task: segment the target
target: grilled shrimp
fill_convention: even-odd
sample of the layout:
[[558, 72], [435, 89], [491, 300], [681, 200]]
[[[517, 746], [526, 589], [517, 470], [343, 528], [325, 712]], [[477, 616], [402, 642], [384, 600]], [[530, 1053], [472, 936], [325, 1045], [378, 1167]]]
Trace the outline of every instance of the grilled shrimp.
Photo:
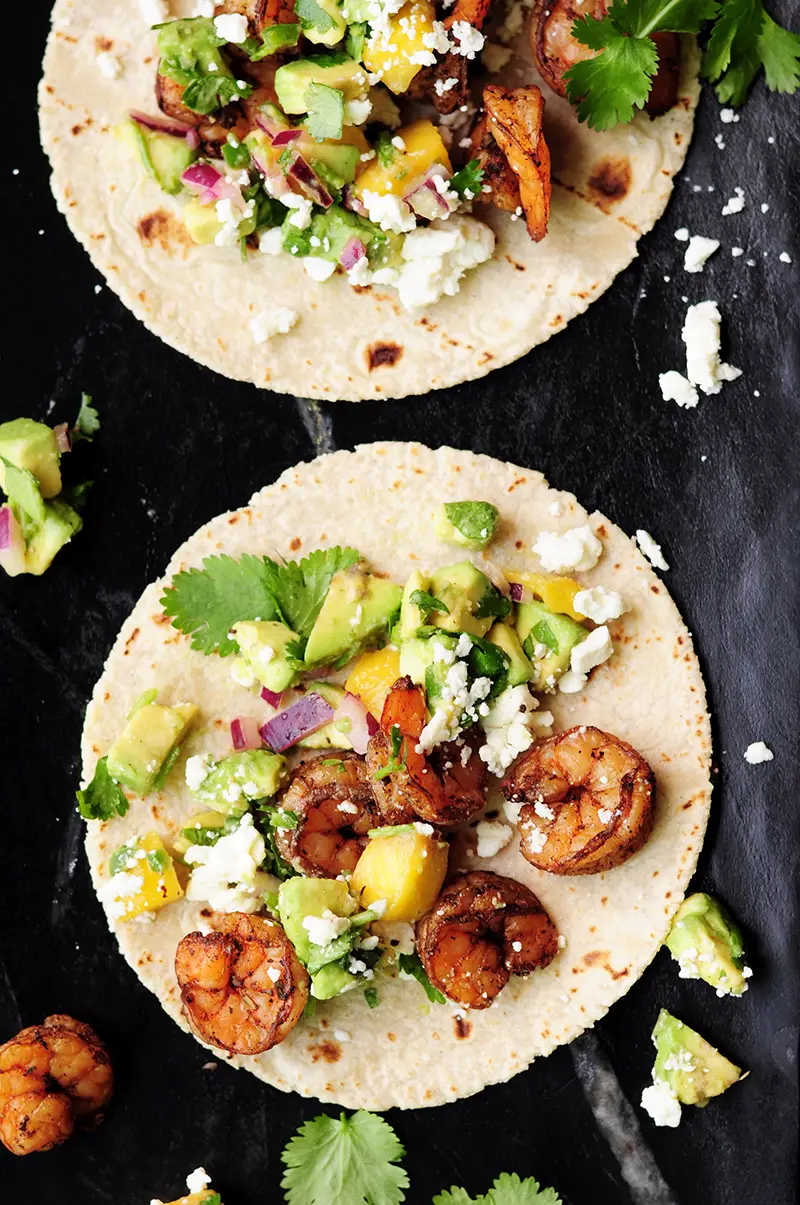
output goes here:
[[538, 743], [520, 758], [500, 785], [508, 800], [524, 803], [519, 814], [520, 848], [525, 859], [543, 871], [565, 875], [598, 873], [622, 864], [642, 847], [651, 831], [654, 818], [654, 776], [648, 763], [630, 746], [614, 736], [593, 727], [575, 727]]
[[[487, 768], [478, 755], [476, 738], [468, 729], [460, 744], [450, 742], [439, 745], [427, 756], [416, 750], [427, 716], [424, 691], [405, 676], [394, 683], [384, 703], [380, 728], [370, 739], [366, 756], [366, 765], [384, 824], [400, 824], [418, 820], [437, 825], [454, 825], [467, 820], [484, 806]], [[375, 777], [392, 764], [392, 730], [396, 727], [402, 737], [397, 767], [380, 779]], [[463, 764], [462, 755], [465, 747], [469, 752]]]
[[511, 974], [526, 974], [549, 965], [558, 952], [558, 937], [552, 921], [537, 897], [525, 885], [491, 872], [476, 871], [459, 878], [446, 887], [433, 909], [416, 924], [416, 936], [419, 955], [430, 981], [451, 1000], [472, 1009], [486, 1009], [508, 982]]
[[212, 115], [200, 114], [184, 105], [182, 99], [185, 87], [165, 75], [156, 73], [156, 97], [159, 108], [167, 116], [191, 126], [196, 129], [202, 141], [202, 150], [205, 155], [220, 157], [222, 147], [226, 141], [228, 134], [232, 133], [241, 140], [245, 137], [250, 127], [240, 102], [233, 102]]
[[381, 824], [363, 758], [354, 753], [334, 753], [307, 760], [297, 767], [280, 801], [281, 808], [295, 814], [299, 820], [295, 829], [276, 829], [275, 841], [283, 857], [305, 876], [335, 878], [344, 872], [352, 872], [367, 842], [367, 831]]
[[68, 1139], [76, 1127], [90, 1128], [99, 1123], [113, 1092], [113, 1072], [105, 1047], [90, 1027], [64, 1014], [47, 1017], [41, 1026], [28, 1027], [0, 1048], [0, 1140], [12, 1154], [22, 1155], [50, 1149]]
[[483, 101], [487, 116], [489, 130], [501, 149], [518, 181], [522, 207], [525, 213], [527, 230], [532, 240], [539, 241], [546, 236], [550, 207], [551, 188], [549, 151], [542, 129], [544, 102], [540, 90], [534, 85], [521, 86], [514, 89], [504, 89], [495, 85], [487, 85], [483, 91]]
[[183, 938], [176, 949], [175, 970], [187, 1018], [193, 1031], [204, 1042], [236, 1054], [258, 1054], [283, 1041], [299, 1020], [308, 999], [309, 979], [282, 927], [275, 922], [258, 917], [235, 912], [227, 914], [214, 914], [210, 922], [215, 932], [208, 934], [193, 931]]
[[[591, 16], [599, 20], [605, 16], [610, 6], [609, 0], [536, 0], [530, 26], [530, 37], [535, 63], [544, 81], [558, 94], [563, 96], [567, 93], [563, 74], [578, 62], [594, 57], [595, 51], [577, 40], [571, 32], [574, 21], [585, 16]], [[659, 54], [659, 65], [645, 109], [652, 115], [663, 113], [674, 105], [677, 95], [679, 68], [679, 42], [676, 34], [659, 32], [651, 35]]]
[[470, 147], [467, 156], [468, 160], [476, 159], [483, 172], [482, 184], [490, 190], [480, 195], [476, 200], [491, 204], [507, 212], [515, 212], [521, 205], [519, 181], [510, 166], [498, 143], [490, 132], [487, 118], [484, 114], [472, 128]]

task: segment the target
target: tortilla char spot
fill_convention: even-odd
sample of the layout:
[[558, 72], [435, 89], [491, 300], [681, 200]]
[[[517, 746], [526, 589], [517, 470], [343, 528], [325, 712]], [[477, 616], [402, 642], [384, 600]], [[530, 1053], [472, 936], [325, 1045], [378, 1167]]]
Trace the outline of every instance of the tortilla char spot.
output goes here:
[[99, 36], [95, 38], [95, 50], [97, 54], [111, 51], [113, 48], [113, 41], [106, 37]]
[[523, 273], [526, 269], [525, 265], [521, 264], [513, 259], [510, 255], [505, 255], [505, 258], [510, 265], [516, 270]]
[[495, 358], [494, 354], [488, 351], [484, 351], [481, 355], [478, 361], [479, 366], [483, 366], [491, 362]]
[[674, 140], [677, 146], [682, 145], [683, 139], [683, 134], [679, 131], [675, 131], [674, 136]]
[[302, 540], [298, 537], [294, 537], [290, 542], [290, 548], [292, 551], [296, 551], [300, 549], [302, 545]]
[[597, 164], [588, 181], [590, 191], [594, 194], [594, 202], [603, 212], [608, 212], [628, 194], [631, 184], [632, 174], [629, 160], [624, 156], [617, 159], [607, 158]]
[[600, 524], [596, 529], [597, 535], [603, 538], [608, 538], [608, 532], [604, 525]]
[[142, 218], [137, 224], [137, 232], [143, 244], [147, 247], [158, 245], [165, 253], [170, 254], [177, 250], [184, 256], [192, 242], [183, 224], [166, 210], [158, 209]]
[[466, 1040], [470, 1035], [472, 1028], [471, 1023], [459, 1013], [453, 1019], [456, 1038], [460, 1040]]
[[240, 520], [240, 516], [237, 512], [229, 517], [227, 521], [229, 525], [234, 525]]
[[392, 1042], [396, 1042], [396, 1036], [393, 1032], [388, 1032], [387, 1035], [387, 1039]]
[[403, 353], [403, 348], [397, 344], [378, 342], [369, 347], [367, 352], [369, 372], [385, 366], [391, 367], [398, 363]]
[[200, 915], [203, 917], [209, 917], [213, 914], [213, 910], [209, 908], [204, 908], [200, 910]]
[[77, 124], [71, 128], [71, 134], [76, 137], [80, 135], [92, 125], [93, 121], [91, 117], [87, 117], [83, 124]]
[[331, 1039], [327, 1038], [318, 1043], [309, 1045], [308, 1050], [311, 1055], [312, 1062], [315, 1063], [321, 1060], [331, 1064], [337, 1062], [341, 1057], [342, 1053], [341, 1048], [338, 1043]]
[[128, 638], [125, 643], [125, 651], [124, 655], [128, 655], [130, 650], [130, 646], [137, 638], [140, 633], [140, 628], [136, 627]]

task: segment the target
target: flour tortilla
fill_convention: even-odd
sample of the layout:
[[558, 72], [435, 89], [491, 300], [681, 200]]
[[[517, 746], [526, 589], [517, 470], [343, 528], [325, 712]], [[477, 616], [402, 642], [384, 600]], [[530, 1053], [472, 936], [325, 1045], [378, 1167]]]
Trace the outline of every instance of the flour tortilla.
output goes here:
[[[181, 202], [163, 193], [111, 130], [134, 108], [155, 112], [156, 41], [133, 0], [56, 0], [40, 92], [41, 137], [51, 161], [53, 193], [72, 230], [112, 289], [147, 327], [179, 351], [226, 376], [281, 392], [326, 400], [401, 397], [472, 380], [514, 360], [553, 335], [597, 298], [637, 255], [636, 244], [662, 214], [689, 144], [699, 91], [697, 50], [693, 39], [684, 40], [679, 101], [669, 113], [655, 120], [640, 114], [632, 124], [599, 134], [579, 125], [569, 104], [541, 83], [546, 102], [545, 129], [552, 156], [554, 184], [549, 235], [538, 245], [529, 241], [524, 224], [483, 205], [476, 212], [494, 227], [499, 239], [493, 260], [468, 275], [457, 296], [411, 313], [402, 308], [394, 290], [376, 287], [356, 293], [341, 274], [322, 284], [312, 281], [292, 258], [252, 255], [242, 265], [237, 248], [195, 247], [180, 220]], [[284, 305], [302, 315], [295, 329], [257, 346], [247, 323], [256, 313]], [[539, 81], [529, 53], [526, 10], [514, 60], [501, 74], [485, 78], [510, 85]], [[98, 47], [117, 55], [125, 68], [119, 80], [103, 78], [95, 60]], [[189, 15], [195, 0], [171, 0], [172, 16]]]
[[[172, 575], [218, 552], [299, 556], [338, 544], [356, 546], [375, 568], [402, 582], [413, 568], [432, 568], [458, 559], [458, 552], [436, 540], [427, 514], [444, 500], [487, 498], [501, 511], [500, 530], [489, 551], [493, 565], [519, 570], [538, 567], [531, 548], [540, 530], [563, 530], [588, 521], [603, 541], [604, 553], [596, 569], [579, 577], [587, 583], [620, 591], [632, 611], [611, 625], [616, 652], [611, 661], [594, 672], [582, 694], [547, 696], [558, 730], [583, 722], [623, 737], [647, 758], [655, 772], [658, 792], [655, 828], [645, 847], [621, 867], [594, 876], [560, 877], [538, 872], [518, 854], [516, 840], [492, 860], [470, 862], [525, 882], [539, 895], [567, 943], [549, 969], [510, 982], [490, 1010], [466, 1013], [466, 1024], [455, 1024], [456, 1006], [429, 1006], [416, 982], [380, 979], [380, 1007], [370, 1010], [358, 990], [319, 1007], [315, 1019], [302, 1021], [282, 1044], [257, 1057], [228, 1059], [276, 1087], [348, 1106], [380, 1110], [442, 1104], [514, 1075], [594, 1023], [629, 989], [656, 954], [694, 869], [710, 809], [710, 734], [703, 681], [689, 634], [665, 588], [629, 538], [599, 513], [588, 516], [572, 496], [549, 489], [541, 474], [470, 453], [403, 443], [379, 443], [321, 457], [289, 470], [238, 511], [219, 516], [181, 546], [163, 578], [145, 590], [117, 639], [88, 709], [82, 744], [85, 779], [122, 729], [133, 700], [154, 685], [162, 702], [194, 701], [203, 713], [162, 793], [145, 801], [134, 800], [126, 817], [88, 826], [86, 847], [96, 889], [108, 879], [108, 857], [118, 845], [153, 827], [170, 839], [199, 808], [184, 786], [185, 757], [208, 750], [218, 758], [230, 753], [229, 720], [259, 714], [259, 703], [231, 679], [231, 660], [196, 653], [161, 613], [159, 598]], [[172, 965], [179, 938], [198, 927], [201, 904], [184, 902], [164, 908], [150, 925], [109, 920], [125, 958], [174, 1019], [186, 1030]], [[548, 508], [556, 499], [564, 506], [558, 518]], [[349, 1034], [351, 1041], [339, 1041], [333, 1031]]]

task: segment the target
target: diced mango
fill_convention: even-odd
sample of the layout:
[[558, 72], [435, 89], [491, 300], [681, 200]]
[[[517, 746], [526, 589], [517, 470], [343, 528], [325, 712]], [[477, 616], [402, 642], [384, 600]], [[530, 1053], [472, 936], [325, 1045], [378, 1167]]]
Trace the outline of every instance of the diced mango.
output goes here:
[[430, 910], [438, 897], [447, 870], [448, 845], [435, 834], [427, 835], [411, 824], [372, 838], [362, 853], [351, 878], [350, 889], [365, 909], [377, 900], [385, 900], [387, 905], [382, 920], [413, 923]]
[[550, 611], [568, 615], [578, 622], [584, 623], [586, 617], [574, 609], [574, 598], [576, 593], [583, 588], [577, 581], [568, 577], [548, 577], [542, 574], [505, 571], [505, 576], [510, 584], [519, 584], [529, 588], [545, 605]]
[[166, 1202], [165, 1205], [206, 1205], [210, 1198], [215, 1201], [216, 1197], [211, 1188], [207, 1188], [199, 1192], [189, 1194], [179, 1198], [171, 1202]]
[[424, 34], [433, 34], [435, 15], [435, 7], [429, 0], [410, 0], [397, 12], [388, 18], [388, 33], [382, 32], [364, 46], [363, 65], [371, 72], [380, 76], [381, 81], [396, 95], [405, 93], [413, 79], [422, 68], [422, 63], [412, 61], [413, 57], [430, 50], [423, 41]]
[[382, 649], [363, 653], [356, 661], [345, 683], [346, 690], [360, 699], [366, 709], [379, 721], [386, 697], [391, 687], [400, 676], [400, 652], [395, 648], [387, 646]]
[[404, 151], [394, 149], [390, 160], [385, 164], [377, 157], [369, 162], [364, 170], [356, 177], [355, 192], [360, 195], [367, 190], [381, 194], [392, 193], [403, 194], [414, 180], [418, 179], [434, 164], [440, 164], [451, 170], [449, 155], [438, 130], [429, 119], [420, 119], [399, 130], [398, 135], [406, 146]]
[[144, 913], [155, 911], [184, 897], [184, 892], [178, 880], [171, 857], [167, 852], [158, 833], [151, 831], [116, 851], [112, 856], [110, 866], [112, 877], [101, 891], [114, 919], [131, 920]]

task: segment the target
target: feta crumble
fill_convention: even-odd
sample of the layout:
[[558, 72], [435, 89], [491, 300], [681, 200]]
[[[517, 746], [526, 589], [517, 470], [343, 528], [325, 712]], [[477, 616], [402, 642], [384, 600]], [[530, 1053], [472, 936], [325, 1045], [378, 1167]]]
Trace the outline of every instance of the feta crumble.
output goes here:
[[652, 1084], [643, 1091], [641, 1098], [641, 1106], [658, 1126], [666, 1126], [674, 1128], [680, 1124], [681, 1116], [681, 1105], [676, 1095], [666, 1081], [659, 1078], [654, 1080]]
[[687, 272], [694, 273], [702, 272], [705, 262], [720, 248], [720, 240], [713, 239], [698, 235], [693, 235], [690, 239], [684, 256], [684, 268]]
[[313, 944], [323, 947], [329, 944], [349, 928], [350, 922], [348, 918], [338, 916], [329, 909], [325, 909], [321, 916], [308, 916], [303, 919], [302, 926], [309, 934], [309, 939]]
[[587, 524], [569, 529], [564, 532], [541, 532], [533, 546], [533, 551], [538, 555], [542, 565], [546, 570], [557, 573], [569, 570], [586, 571], [594, 567], [599, 560], [603, 550], [602, 543]]
[[719, 115], [721, 121], [726, 124], [737, 123], [740, 121], [740, 115], [735, 112], [732, 108], [722, 108]]
[[336, 269], [336, 264], [330, 261], [314, 256], [303, 257], [301, 262], [307, 275], [317, 282], [323, 282], [329, 279]]
[[613, 646], [607, 626], [602, 626], [597, 628], [571, 650], [570, 670], [559, 679], [559, 688], [562, 693], [577, 693], [587, 681], [589, 672], [594, 668], [606, 662], [613, 654]]
[[[479, 750], [479, 756], [486, 764], [492, 774], [500, 778], [518, 755], [529, 748], [537, 735], [546, 735], [552, 724], [553, 717], [550, 712], [535, 713], [540, 705], [525, 683], [505, 689], [490, 705], [487, 714], [479, 720], [485, 735], [485, 742]], [[538, 729], [535, 735], [531, 728]]]
[[618, 618], [631, 608], [626, 606], [620, 594], [612, 590], [606, 590], [602, 585], [592, 588], [579, 591], [575, 594], [573, 601], [573, 609], [598, 624], [604, 624], [611, 620]]
[[276, 255], [282, 254], [282, 230], [280, 226], [276, 226], [262, 231], [259, 236], [259, 251], [265, 254]]
[[215, 17], [213, 22], [217, 36], [227, 43], [240, 44], [246, 40], [248, 35], [248, 22], [246, 16], [236, 13], [225, 13]]
[[681, 408], [693, 408], [697, 406], [699, 401], [699, 394], [694, 384], [676, 370], [670, 370], [660, 374], [658, 379], [663, 399], [667, 401], [671, 400], [677, 403]]
[[689, 230], [686, 227], [680, 228], [674, 232], [674, 236], [676, 240], [684, 242], [688, 242], [690, 237]]
[[763, 741], [758, 741], [750, 744], [744, 752], [744, 758], [747, 763], [751, 765], [755, 765], [764, 763], [773, 760], [774, 754]]
[[214, 761], [209, 752], [188, 757], [185, 767], [185, 782], [190, 791], [194, 793], [199, 789], [214, 766]]
[[193, 1171], [187, 1176], [186, 1181], [187, 1190], [190, 1194], [199, 1193], [208, 1187], [211, 1183], [211, 1178], [206, 1172], [204, 1168], [200, 1167]]
[[413, 231], [416, 226], [416, 217], [408, 204], [400, 198], [390, 193], [380, 194], [366, 189], [361, 196], [361, 200], [368, 212], [369, 220], [379, 226], [382, 230], [398, 234]]
[[101, 74], [106, 78], [111, 80], [115, 80], [119, 78], [123, 71], [123, 66], [119, 57], [108, 52], [101, 52], [96, 55], [95, 62]]
[[735, 195], [727, 201], [721, 212], [723, 216], [729, 216], [741, 212], [745, 206], [744, 192], [739, 186], [734, 189]]
[[635, 540], [643, 554], [653, 567], [665, 571], [669, 570], [669, 565], [664, 558], [661, 547], [645, 529], [637, 529], [635, 536]]
[[682, 332], [682, 339], [686, 346], [687, 376], [690, 382], [698, 386], [707, 395], [714, 395], [720, 392], [724, 382], [734, 380], [741, 376], [741, 369], [721, 362], [721, 316], [716, 302], [708, 300], [689, 307]]
[[463, 20], [454, 22], [451, 28], [451, 32], [457, 43], [452, 48], [455, 53], [471, 60], [484, 48], [485, 38], [483, 34], [468, 22]]
[[264, 343], [275, 335], [288, 333], [297, 323], [299, 319], [298, 313], [287, 307], [277, 307], [262, 311], [251, 318], [248, 324], [255, 344], [259, 345]]
[[495, 856], [509, 843], [513, 836], [513, 829], [500, 821], [481, 820], [476, 827], [477, 843], [477, 856], [486, 860]]
[[362, 125], [366, 122], [372, 111], [373, 107], [372, 101], [368, 98], [345, 101], [343, 121], [345, 126], [358, 126]]
[[222, 837], [212, 846], [190, 846], [183, 858], [192, 868], [186, 890], [186, 900], [206, 901], [214, 911], [256, 913], [263, 905], [262, 895], [275, 881], [259, 869], [266, 855], [264, 838], [255, 828], [252, 816], [248, 813], [243, 815], [237, 828]]
[[433, 304], [443, 296], [453, 296], [459, 292], [461, 280], [466, 272], [491, 258], [495, 243], [495, 236], [489, 227], [474, 218], [453, 213], [445, 222], [439, 218], [426, 228], [415, 229], [406, 236], [402, 250], [403, 264], [396, 283], [402, 305], [407, 309]]

